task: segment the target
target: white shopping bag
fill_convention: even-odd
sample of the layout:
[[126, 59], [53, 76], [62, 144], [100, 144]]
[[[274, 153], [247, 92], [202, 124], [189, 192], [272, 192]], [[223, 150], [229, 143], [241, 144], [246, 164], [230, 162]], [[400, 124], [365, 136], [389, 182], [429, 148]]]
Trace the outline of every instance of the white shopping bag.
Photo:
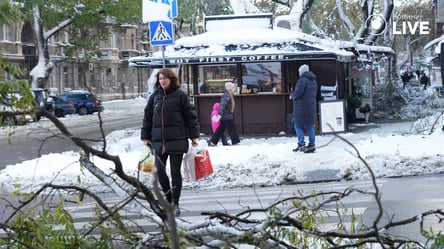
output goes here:
[[190, 146], [187, 153], [185, 155], [183, 159], [183, 162], [184, 176], [187, 181], [196, 181], [195, 162], [195, 156], [197, 151], [191, 146]]

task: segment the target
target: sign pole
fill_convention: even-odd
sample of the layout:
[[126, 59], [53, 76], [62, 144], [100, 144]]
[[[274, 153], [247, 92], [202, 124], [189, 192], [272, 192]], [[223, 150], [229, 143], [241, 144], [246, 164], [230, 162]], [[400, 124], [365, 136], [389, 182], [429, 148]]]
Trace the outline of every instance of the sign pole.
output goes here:
[[439, 57], [440, 61], [441, 77], [441, 80], [442, 86], [440, 94], [443, 95], [444, 93], [444, 42], [440, 44], [440, 53]]
[[165, 61], [165, 46], [163, 45], [161, 46], [162, 58], [163, 68], [167, 67], [166, 66]]

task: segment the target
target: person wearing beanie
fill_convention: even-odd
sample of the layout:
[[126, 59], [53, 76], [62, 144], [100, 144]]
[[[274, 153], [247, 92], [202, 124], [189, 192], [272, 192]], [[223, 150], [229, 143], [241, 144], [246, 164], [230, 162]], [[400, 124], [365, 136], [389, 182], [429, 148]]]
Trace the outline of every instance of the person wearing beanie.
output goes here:
[[299, 75], [303, 75], [302, 74], [309, 71], [309, 66], [305, 64], [304, 63], [301, 67], [300, 65], [298, 72], [299, 70]]
[[[316, 109], [317, 83], [315, 74], [309, 70], [309, 65], [304, 64], [299, 67], [299, 78], [296, 83], [294, 90], [289, 97], [293, 100], [293, 113], [292, 120], [297, 137], [298, 143], [298, 147], [292, 150], [296, 152], [300, 151], [306, 153], [311, 153], [316, 150], [315, 143], [315, 135], [314, 126], [316, 118]], [[306, 129], [308, 136], [308, 145], [305, 144], [305, 139], [304, 128]]]
[[220, 119], [220, 123], [213, 135], [208, 141], [208, 146], [216, 146], [226, 129], [228, 130], [232, 145], [240, 144], [240, 140], [234, 121], [234, 113], [235, 107], [234, 90], [236, 86], [233, 82], [225, 82], [225, 91], [220, 100], [220, 104], [218, 114], [220, 115], [216, 116]]

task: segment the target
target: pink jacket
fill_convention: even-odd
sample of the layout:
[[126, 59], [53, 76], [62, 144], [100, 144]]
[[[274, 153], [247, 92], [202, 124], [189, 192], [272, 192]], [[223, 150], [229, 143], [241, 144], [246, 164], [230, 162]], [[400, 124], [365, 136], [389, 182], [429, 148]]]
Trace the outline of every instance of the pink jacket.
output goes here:
[[212, 112], [211, 113], [210, 119], [211, 121], [213, 134], [215, 132], [220, 123], [220, 120], [217, 121], [213, 120], [213, 117], [217, 116], [219, 111], [220, 104], [221, 103], [218, 102], [214, 103]]

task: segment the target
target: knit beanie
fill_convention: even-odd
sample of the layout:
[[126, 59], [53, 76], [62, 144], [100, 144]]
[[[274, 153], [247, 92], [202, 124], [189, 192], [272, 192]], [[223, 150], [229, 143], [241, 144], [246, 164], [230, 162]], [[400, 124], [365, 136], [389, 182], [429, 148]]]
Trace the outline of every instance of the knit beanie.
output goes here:
[[234, 83], [230, 82], [226, 82], [225, 85], [226, 90], [234, 89], [235, 87]]
[[305, 64], [303, 64], [303, 65], [299, 67], [299, 73], [302, 74], [305, 72], [309, 71], [309, 66]]

